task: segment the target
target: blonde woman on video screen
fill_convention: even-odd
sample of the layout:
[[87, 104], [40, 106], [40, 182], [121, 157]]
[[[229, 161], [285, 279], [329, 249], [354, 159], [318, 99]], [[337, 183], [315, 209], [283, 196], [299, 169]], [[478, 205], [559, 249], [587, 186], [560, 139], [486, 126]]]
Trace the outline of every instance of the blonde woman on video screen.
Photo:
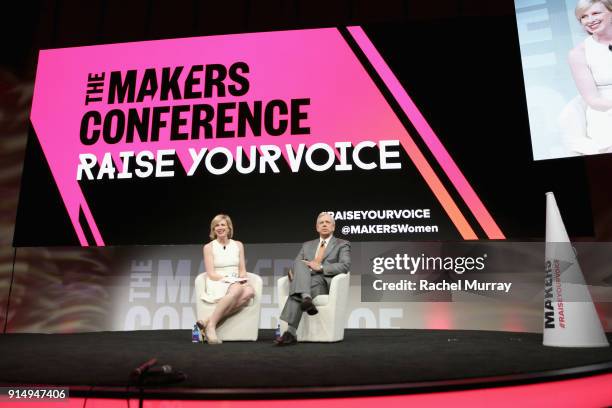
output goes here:
[[575, 13], [576, 17], [589, 36], [569, 52], [569, 63], [576, 86], [582, 98], [585, 113], [584, 120], [585, 133], [586, 139], [582, 141], [582, 145], [575, 149], [578, 153], [588, 154], [612, 152], [612, 0], [579, 0], [576, 6]]

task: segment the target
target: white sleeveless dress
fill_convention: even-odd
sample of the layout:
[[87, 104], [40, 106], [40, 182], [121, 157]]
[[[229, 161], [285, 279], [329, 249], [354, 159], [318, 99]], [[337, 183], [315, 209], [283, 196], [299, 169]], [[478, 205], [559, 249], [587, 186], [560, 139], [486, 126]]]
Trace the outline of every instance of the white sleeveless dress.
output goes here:
[[[240, 253], [238, 244], [233, 240], [229, 240], [228, 244], [224, 247], [217, 240], [213, 240], [211, 245], [215, 272], [227, 277], [239, 277], [239, 261]], [[205, 300], [210, 303], [214, 303], [226, 295], [228, 289], [231, 284], [226, 282], [210, 280], [207, 276], [206, 283]]]
[[[612, 53], [606, 44], [599, 43], [590, 36], [584, 41], [586, 62], [592, 74], [598, 90], [601, 96], [612, 101]], [[587, 106], [586, 111], [586, 116], [587, 136], [593, 141], [600, 152], [606, 151], [612, 147], [612, 116], [605, 112], [595, 110]]]

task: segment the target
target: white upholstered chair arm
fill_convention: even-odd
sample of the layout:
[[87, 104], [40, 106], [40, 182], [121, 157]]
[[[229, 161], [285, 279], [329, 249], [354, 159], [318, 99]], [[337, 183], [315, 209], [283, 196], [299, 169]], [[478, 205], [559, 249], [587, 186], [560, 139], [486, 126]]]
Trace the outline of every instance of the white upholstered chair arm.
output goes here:
[[346, 315], [348, 304], [348, 299], [350, 279], [350, 272], [339, 274], [332, 279], [330, 286], [329, 307], [333, 310], [335, 310], [334, 317], [334, 327], [342, 327], [342, 333], [346, 323]]
[[202, 295], [205, 293], [206, 289], [206, 273], [201, 273], [196, 277], [195, 282], [196, 295], [198, 299], [198, 300], [202, 300]]
[[287, 276], [282, 276], [277, 282], [277, 287], [278, 295], [279, 299], [281, 299], [288, 296], [289, 288], [289, 281]]
[[342, 273], [334, 276], [330, 284], [329, 293], [329, 298], [330, 302], [337, 303], [339, 298], [339, 293], [347, 293], [349, 284], [349, 279], [350, 273]]

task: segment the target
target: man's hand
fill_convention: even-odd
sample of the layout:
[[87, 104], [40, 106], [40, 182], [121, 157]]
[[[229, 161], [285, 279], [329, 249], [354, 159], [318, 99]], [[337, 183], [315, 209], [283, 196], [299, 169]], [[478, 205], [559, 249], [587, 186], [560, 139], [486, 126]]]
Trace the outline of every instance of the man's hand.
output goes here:
[[314, 261], [310, 261], [304, 260], [302, 261], [312, 270], [316, 272], [322, 272], [322, 267], [320, 263]]

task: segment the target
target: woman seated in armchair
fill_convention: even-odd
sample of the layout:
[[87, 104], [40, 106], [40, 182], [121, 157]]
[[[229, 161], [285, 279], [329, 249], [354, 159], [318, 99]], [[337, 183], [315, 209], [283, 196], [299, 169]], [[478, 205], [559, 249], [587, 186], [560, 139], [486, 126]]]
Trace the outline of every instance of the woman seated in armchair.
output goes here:
[[230, 217], [224, 214], [219, 214], [212, 219], [210, 227], [210, 242], [203, 247], [203, 253], [205, 269], [207, 273], [206, 280], [206, 289], [204, 296], [207, 302], [216, 304], [214, 311], [208, 319], [196, 321], [198, 326], [205, 340], [210, 344], [219, 344], [223, 342], [217, 337], [216, 329], [226, 318], [236, 313], [245, 306], [254, 296], [254, 289], [249, 285], [245, 265], [244, 245], [239, 241], [233, 240], [233, 225]]

